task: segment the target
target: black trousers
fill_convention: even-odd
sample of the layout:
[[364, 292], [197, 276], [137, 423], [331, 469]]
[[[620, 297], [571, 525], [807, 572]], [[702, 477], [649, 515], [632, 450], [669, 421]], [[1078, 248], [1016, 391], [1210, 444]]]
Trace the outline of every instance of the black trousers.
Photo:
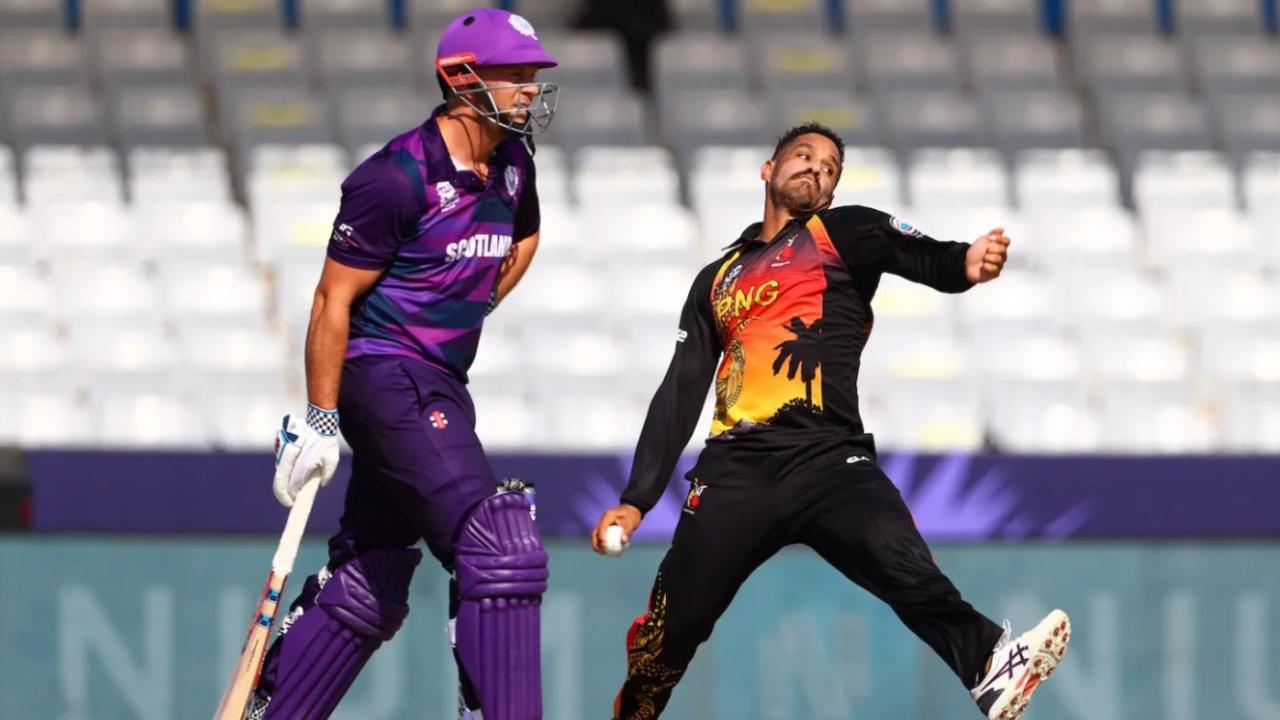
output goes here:
[[931, 647], [969, 688], [974, 685], [1002, 629], [963, 600], [952, 582], [939, 570], [899, 492], [874, 461], [874, 454], [850, 441], [828, 442], [789, 452], [732, 441], [712, 441], [689, 476], [693, 482], [670, 548], [658, 571], [646, 613], [635, 621], [628, 635], [628, 675], [615, 701], [615, 720], [649, 720], [659, 716], [696, 651], [750, 574], [785, 545], [806, 544], [844, 575], [888, 604], [910, 630]]

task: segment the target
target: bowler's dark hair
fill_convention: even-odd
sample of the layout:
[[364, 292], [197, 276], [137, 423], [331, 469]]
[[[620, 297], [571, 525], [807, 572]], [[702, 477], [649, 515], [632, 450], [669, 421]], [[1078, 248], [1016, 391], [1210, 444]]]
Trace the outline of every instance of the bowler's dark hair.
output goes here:
[[841, 165], [843, 165], [845, 153], [845, 147], [844, 142], [837, 133], [830, 128], [818, 122], [808, 122], [792, 128], [779, 138], [775, 147], [772, 158], [776, 160], [783, 151], [800, 136], [808, 134], [819, 134], [831, 140], [837, 147]]

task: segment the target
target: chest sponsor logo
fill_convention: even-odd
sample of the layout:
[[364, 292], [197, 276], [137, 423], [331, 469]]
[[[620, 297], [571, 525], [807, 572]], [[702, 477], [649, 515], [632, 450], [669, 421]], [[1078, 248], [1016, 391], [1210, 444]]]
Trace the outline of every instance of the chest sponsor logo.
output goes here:
[[718, 318], [723, 322], [731, 318], [737, 318], [756, 308], [763, 308], [773, 304], [777, 300], [780, 293], [780, 282], [772, 279], [748, 287], [727, 289], [718, 295], [715, 302], [715, 311]]
[[456, 207], [460, 199], [460, 197], [455, 187], [449, 181], [442, 181], [437, 183], [435, 187], [439, 200], [439, 208], [441, 213], [447, 213]]
[[462, 240], [449, 244], [446, 248], [446, 262], [452, 262], [465, 258], [498, 258], [505, 257], [510, 250], [513, 242], [512, 235], [479, 233]]

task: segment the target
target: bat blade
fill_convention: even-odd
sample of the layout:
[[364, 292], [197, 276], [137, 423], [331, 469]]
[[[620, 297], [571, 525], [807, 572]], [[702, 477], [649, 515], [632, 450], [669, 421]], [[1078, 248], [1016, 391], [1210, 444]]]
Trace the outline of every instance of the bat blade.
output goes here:
[[249, 700], [259, 681], [274, 621], [287, 577], [278, 575], [273, 570], [268, 576], [234, 671], [214, 716], [215, 720], [242, 720]]
[[287, 578], [292, 569], [319, 484], [314, 481], [303, 486], [296, 497], [272, 561], [272, 566], [261, 594], [237, 663], [214, 716], [214, 720], [243, 720], [249, 700], [258, 684], [269, 643], [272, 629]]

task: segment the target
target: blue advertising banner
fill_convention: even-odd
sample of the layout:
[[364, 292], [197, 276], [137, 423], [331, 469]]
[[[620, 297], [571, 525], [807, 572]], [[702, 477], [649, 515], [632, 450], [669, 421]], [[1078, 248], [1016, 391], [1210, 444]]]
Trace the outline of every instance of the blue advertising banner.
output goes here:
[[[887, 453], [878, 458], [884, 470], [898, 484], [925, 536], [932, 540], [963, 541], [1084, 538], [1280, 537], [1280, 456], [1182, 456], [1150, 457]], [[270, 493], [271, 457], [265, 453], [47, 451], [26, 454], [32, 481], [34, 530], [53, 532], [200, 533], [280, 531], [285, 515]], [[544, 535], [569, 538], [584, 537], [604, 509], [616, 504], [630, 467], [630, 454], [565, 455], [498, 454], [491, 457], [497, 476], [518, 476], [538, 486], [539, 523]], [[689, 485], [682, 477], [695, 458], [685, 457], [661, 502], [647, 516], [637, 540], [661, 540], [671, 536]], [[334, 482], [320, 492], [310, 526], [314, 533], [327, 534], [336, 528], [351, 462], [345, 459]]]
[[[1022, 629], [1055, 606], [1069, 611], [1074, 623], [1073, 644], [1064, 664], [1037, 695], [1032, 712], [1036, 720], [1280, 720], [1280, 572], [1280, 543], [1248, 544], [1002, 543], [940, 547], [937, 560], [976, 607]], [[209, 717], [238, 652], [274, 545], [254, 538], [0, 538], [0, 717], [75, 720], [165, 720]], [[846, 720], [860, 718], [939, 720], [977, 717], [962, 685], [891, 612], [804, 549], [777, 555], [749, 580], [678, 688], [666, 717], [675, 720]], [[552, 543], [552, 582], [543, 610], [544, 690], [547, 720], [605, 719], [624, 672], [624, 631], [643, 607], [662, 548], [640, 545], [618, 559], [597, 558], [581, 543]], [[424, 562], [411, 588], [411, 613], [400, 633], [375, 656], [334, 717], [343, 720], [445, 720], [454, 716], [454, 673], [444, 630], [446, 577], [436, 566]], [[306, 544], [286, 596], [295, 593], [307, 568], [319, 567], [325, 556], [321, 543]]]

